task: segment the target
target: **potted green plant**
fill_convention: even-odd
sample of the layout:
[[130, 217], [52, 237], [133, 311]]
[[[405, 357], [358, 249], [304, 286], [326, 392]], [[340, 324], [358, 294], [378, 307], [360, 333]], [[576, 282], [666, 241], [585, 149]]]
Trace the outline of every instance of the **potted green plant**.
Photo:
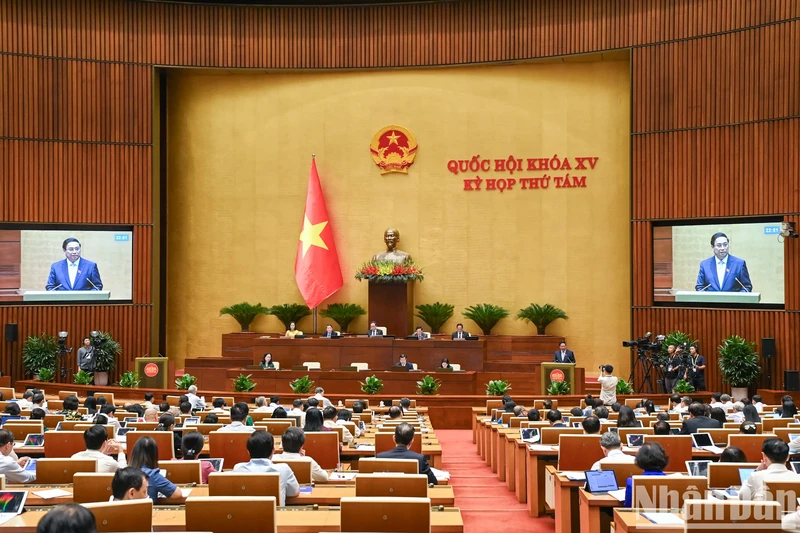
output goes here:
[[92, 373], [87, 372], [81, 369], [79, 372], [73, 375], [73, 383], [81, 385], [89, 385], [92, 383], [93, 377]]
[[624, 395], [633, 394], [634, 390], [632, 384], [623, 379], [619, 379], [616, 386], [616, 394], [620, 395]]
[[381, 391], [384, 387], [383, 381], [375, 376], [377, 375], [373, 375], [365, 378], [365, 382], [360, 382], [362, 392], [372, 395], [376, 394]]
[[452, 317], [454, 312], [454, 305], [437, 302], [430, 304], [422, 304], [416, 306], [417, 313], [415, 315], [431, 327], [431, 333], [438, 334], [444, 323]]
[[518, 311], [517, 318], [531, 323], [536, 326], [538, 335], [545, 335], [547, 326], [556, 320], [561, 319], [567, 320], [569, 318], [563, 310], [550, 304], [541, 305], [533, 303], [529, 306]]
[[182, 390], [187, 390], [191, 385], [195, 385], [197, 381], [196, 377], [189, 374], [184, 374], [175, 380], [175, 385], [177, 389]]
[[502, 380], [490, 380], [486, 385], [486, 394], [490, 396], [503, 396], [507, 394], [507, 392], [511, 390], [511, 385], [509, 382]]
[[103, 331], [92, 332], [90, 335], [92, 344], [94, 348], [94, 357], [95, 361], [94, 380], [94, 385], [104, 386], [109, 384], [109, 372], [115, 368], [116, 360], [122, 351], [120, 344], [114, 340], [111, 334]]
[[364, 308], [359, 305], [350, 303], [335, 303], [330, 305], [324, 310], [320, 311], [320, 315], [336, 322], [339, 326], [342, 333], [346, 333], [350, 323], [358, 317], [366, 314]]
[[53, 382], [55, 378], [55, 368], [41, 368], [39, 371], [39, 380], [43, 382]]
[[226, 307], [223, 307], [220, 311], [220, 316], [225, 315], [231, 315], [240, 325], [242, 332], [249, 332], [249, 327], [258, 315], [265, 315], [269, 314], [270, 309], [261, 305], [260, 303], [254, 305], [247, 302], [243, 302]]
[[140, 376], [136, 372], [132, 371], [126, 371], [120, 376], [119, 383], [120, 388], [138, 388], [138, 387], [142, 380]]
[[683, 379], [679, 379], [673, 387], [672, 392], [675, 394], [687, 394], [695, 392], [695, 387], [689, 382]]
[[269, 313], [279, 319], [288, 331], [290, 323], [294, 322], [296, 325], [304, 317], [311, 315], [311, 311], [307, 305], [303, 304], [284, 304], [274, 306], [269, 309]]
[[553, 381], [547, 389], [547, 394], [551, 396], [564, 395], [568, 395], [570, 392], [570, 382], [564, 381]]
[[653, 363], [657, 366], [666, 366], [669, 360], [669, 356], [668, 347], [671, 345], [675, 346], [686, 345], [692, 345], [695, 341], [689, 335], [680, 331], [672, 331], [667, 334], [662, 344], [661, 350], [657, 353], [653, 353]]
[[505, 308], [491, 304], [478, 304], [466, 308], [462, 313], [463, 317], [476, 323], [484, 335], [490, 335], [492, 330], [500, 320], [508, 317], [509, 313]]
[[724, 382], [729, 383], [732, 388], [732, 397], [737, 398], [749, 397], [748, 387], [756, 381], [761, 373], [761, 367], [759, 363], [759, 357], [754, 344], [737, 335], [733, 335], [723, 340], [718, 349], [718, 366]]
[[251, 379], [252, 373], [246, 376], [240, 373], [234, 381], [234, 392], [249, 392], [253, 390], [257, 384]]
[[57, 355], [59, 348], [58, 343], [55, 337], [43, 333], [39, 336], [29, 336], [26, 341], [22, 349], [22, 363], [25, 373], [31, 375], [36, 379], [40, 379], [40, 371], [43, 369], [54, 369], [57, 365]]
[[417, 381], [417, 393], [421, 395], [437, 395], [442, 382], [438, 379], [434, 378], [430, 375], [426, 375], [419, 381]]
[[314, 385], [314, 381], [310, 380], [309, 376], [307, 375], [290, 382], [289, 384], [291, 388], [295, 394], [308, 394], [312, 389]]

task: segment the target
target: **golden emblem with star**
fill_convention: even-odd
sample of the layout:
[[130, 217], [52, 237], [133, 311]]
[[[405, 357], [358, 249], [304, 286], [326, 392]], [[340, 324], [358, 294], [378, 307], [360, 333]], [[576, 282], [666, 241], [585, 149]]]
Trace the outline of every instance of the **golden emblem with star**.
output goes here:
[[410, 167], [414, 161], [418, 147], [415, 136], [403, 126], [392, 125], [383, 128], [376, 133], [371, 142], [370, 149], [372, 157], [376, 164], [381, 170], [381, 174], [385, 174], [395, 172], [407, 174]]

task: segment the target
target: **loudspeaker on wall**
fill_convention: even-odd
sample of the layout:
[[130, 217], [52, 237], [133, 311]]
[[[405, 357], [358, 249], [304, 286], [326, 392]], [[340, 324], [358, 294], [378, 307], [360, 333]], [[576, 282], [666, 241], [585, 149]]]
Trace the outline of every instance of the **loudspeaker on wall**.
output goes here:
[[784, 389], [787, 391], [796, 391], [800, 390], [800, 372], [796, 370], [784, 370]]
[[761, 338], [762, 357], [766, 359], [770, 359], [776, 357], [776, 344], [774, 338]]
[[4, 335], [6, 342], [17, 342], [18, 338], [18, 325], [15, 323], [5, 324], [5, 330]]

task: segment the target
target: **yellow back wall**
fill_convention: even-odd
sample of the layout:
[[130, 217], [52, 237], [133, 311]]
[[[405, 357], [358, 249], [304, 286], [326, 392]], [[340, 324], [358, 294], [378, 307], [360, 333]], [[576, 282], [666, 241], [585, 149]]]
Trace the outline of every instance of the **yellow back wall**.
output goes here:
[[[630, 81], [628, 60], [536, 63], [444, 69], [316, 72], [307, 73], [175, 71], [168, 80], [167, 348], [172, 359], [220, 354], [221, 334], [239, 330], [233, 318], [217, 316], [221, 307], [242, 301], [269, 305], [302, 301], [294, 280], [294, 261], [302, 220], [311, 155], [315, 153], [346, 285], [327, 302], [352, 302], [367, 307], [367, 283], [353, 279], [356, 267], [383, 248], [383, 230], [393, 225], [401, 231], [400, 247], [424, 267], [425, 279], [415, 287], [415, 303], [449, 302], [457, 309], [445, 332], [463, 320], [467, 330], [480, 331], [459, 313], [467, 306], [483, 302], [501, 305], [513, 312], [533, 302], [557, 304], [571, 317], [550, 326], [548, 333], [564, 335], [589, 375], [603, 362], [627, 367], [628, 353], [619, 343], [630, 335]], [[596, 170], [587, 172], [587, 188], [534, 190], [463, 192], [462, 177], [447, 172], [447, 160], [480, 158], [599, 157]], [[408, 175], [381, 175], [370, 156], [368, 143], [377, 131], [390, 123], [405, 126], [418, 138], [418, 156]], [[536, 334], [533, 326], [509, 317], [494, 329], [495, 334]], [[259, 317], [252, 327], [257, 331], [280, 331], [283, 326], [273, 317]], [[368, 315], [350, 325], [351, 332], [367, 329]], [[298, 325], [308, 333], [312, 329], [310, 316]], [[522, 172], [513, 177], [539, 177], [543, 172]], [[493, 171], [481, 177], [510, 177]]]

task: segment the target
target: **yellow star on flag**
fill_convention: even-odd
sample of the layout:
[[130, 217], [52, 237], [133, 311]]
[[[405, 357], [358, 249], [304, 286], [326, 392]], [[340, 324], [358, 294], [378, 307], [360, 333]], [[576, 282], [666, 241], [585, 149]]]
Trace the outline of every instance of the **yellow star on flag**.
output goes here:
[[321, 237], [321, 233], [327, 225], [329, 221], [326, 221], [316, 224], [311, 223], [306, 215], [304, 218], [304, 225], [299, 240], [303, 242], [303, 256], [304, 258], [309, 248], [313, 245], [328, 250], [327, 245]]
[[390, 135], [387, 135], [387, 139], [389, 139], [389, 144], [398, 144], [398, 140], [399, 136], [393, 130]]

